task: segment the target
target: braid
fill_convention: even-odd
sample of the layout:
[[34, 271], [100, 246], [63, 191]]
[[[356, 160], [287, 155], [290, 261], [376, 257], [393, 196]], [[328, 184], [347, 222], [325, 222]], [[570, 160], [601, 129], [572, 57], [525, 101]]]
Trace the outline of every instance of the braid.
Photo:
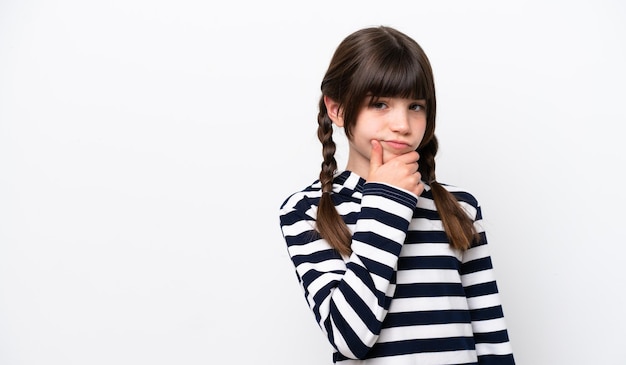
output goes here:
[[430, 185], [431, 182], [436, 180], [435, 171], [435, 156], [437, 152], [438, 148], [438, 142], [437, 137], [433, 135], [428, 142], [422, 146], [418, 147], [419, 159], [419, 171], [421, 175], [423, 180], [427, 181]]
[[322, 144], [322, 149], [323, 161], [321, 165], [321, 171], [319, 177], [319, 179], [322, 185], [322, 192], [332, 192], [332, 189], [334, 173], [337, 168], [337, 163], [334, 157], [336, 149], [336, 145], [332, 138], [333, 130], [331, 121], [327, 114], [320, 111], [318, 118], [318, 130], [317, 132], [318, 138]]
[[446, 189], [436, 181], [435, 168], [435, 158], [438, 148], [438, 142], [434, 134], [429, 142], [419, 149], [420, 159], [419, 169], [422, 176], [430, 185], [434, 201], [450, 244], [456, 249], [463, 250], [470, 248], [477, 238], [477, 233], [473, 224], [473, 220], [468, 216], [466, 212], [460, 205], [455, 197]]
[[336, 146], [332, 138], [333, 131], [332, 122], [327, 114], [326, 107], [322, 99], [320, 101], [320, 111], [318, 117], [318, 138], [322, 144], [323, 150], [322, 149], [323, 159], [319, 179], [322, 186], [322, 195], [320, 198], [317, 215], [316, 227], [321, 236], [336, 250], [342, 255], [348, 256], [351, 252], [350, 246], [352, 238], [352, 234], [343, 220], [337, 211], [331, 198], [334, 174], [337, 168], [337, 163], [334, 157]]

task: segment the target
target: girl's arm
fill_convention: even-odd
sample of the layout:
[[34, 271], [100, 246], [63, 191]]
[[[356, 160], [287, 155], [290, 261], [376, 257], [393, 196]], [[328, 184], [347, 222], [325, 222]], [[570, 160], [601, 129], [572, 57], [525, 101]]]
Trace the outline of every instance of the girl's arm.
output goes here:
[[481, 239], [463, 254], [461, 269], [461, 278], [468, 302], [479, 364], [500, 365], [514, 364], [514, 360], [495, 278], [485, 232], [481, 224], [482, 218], [480, 206], [476, 205], [476, 212], [475, 227]]
[[417, 200], [416, 196], [405, 191], [380, 183], [365, 183], [360, 212], [346, 203], [338, 206], [339, 214], [346, 215], [344, 209], [357, 212], [358, 218], [354, 227], [351, 248], [353, 252], [349, 258], [342, 258], [315, 230], [316, 205], [310, 203], [309, 198], [301, 194], [294, 195], [281, 207], [280, 218], [282, 232], [287, 244], [288, 252], [293, 262], [307, 301], [320, 327], [336, 350], [346, 357], [356, 359], [364, 357], [376, 341], [395, 290], [395, 274], [397, 261]]

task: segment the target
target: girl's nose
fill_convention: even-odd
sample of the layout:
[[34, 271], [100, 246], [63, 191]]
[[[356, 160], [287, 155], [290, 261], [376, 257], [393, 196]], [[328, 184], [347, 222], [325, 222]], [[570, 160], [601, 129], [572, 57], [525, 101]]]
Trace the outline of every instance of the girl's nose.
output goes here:
[[390, 116], [389, 125], [392, 131], [404, 134], [410, 132], [409, 114], [405, 111], [398, 111]]

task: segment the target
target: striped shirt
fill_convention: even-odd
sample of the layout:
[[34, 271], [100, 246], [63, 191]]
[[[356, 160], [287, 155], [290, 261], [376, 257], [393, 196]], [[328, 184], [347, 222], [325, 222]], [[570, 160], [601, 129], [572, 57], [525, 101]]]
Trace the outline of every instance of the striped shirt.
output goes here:
[[368, 182], [352, 172], [345, 171], [335, 176], [332, 198], [337, 209], [353, 234], [351, 246], [352, 254], [348, 257], [341, 257], [315, 230], [315, 221], [322, 185], [317, 181], [303, 190], [289, 196], [280, 207], [280, 224], [295, 271], [307, 302], [319, 326], [334, 348], [333, 362], [337, 364], [389, 365], [414, 364], [515, 364], [512, 352], [484, 231], [481, 226], [481, 212], [477, 200], [469, 193], [444, 185], [457, 199], [474, 221], [481, 239], [465, 252], [452, 249], [444, 231], [428, 185], [419, 198], [403, 190], [381, 183]]

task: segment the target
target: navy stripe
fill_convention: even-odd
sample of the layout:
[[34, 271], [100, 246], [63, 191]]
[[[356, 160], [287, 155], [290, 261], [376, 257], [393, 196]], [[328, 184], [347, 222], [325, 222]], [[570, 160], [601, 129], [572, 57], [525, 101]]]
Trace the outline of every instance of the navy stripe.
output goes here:
[[476, 247], [481, 246], [487, 244], [487, 241], [485, 232], [481, 232], [479, 233], [478, 234], [478, 240], [473, 243], [472, 246], [472, 247]]
[[464, 202], [478, 209], [478, 203], [474, 196], [466, 192], [462, 191], [455, 191], [451, 194], [460, 202]]
[[391, 278], [395, 272], [393, 268], [386, 265], [373, 260], [366, 257], [360, 257], [367, 270], [368, 270], [372, 273], [384, 278]]
[[[466, 203], [479, 210], [479, 206], [478, 202], [475, 197], [471, 194], [467, 192], [463, 191], [452, 191], [451, 193], [458, 201]], [[433, 200], [432, 190], [429, 190], [422, 193], [421, 197], [427, 198]], [[445, 187], [451, 185], [443, 184], [439, 184]]]
[[[330, 282], [318, 290], [312, 299], [313, 301], [313, 308], [314, 314], [318, 323], [322, 320], [319, 307], [320, 303], [327, 297], [332, 293], [332, 289], [336, 287], [337, 283]], [[308, 297], [309, 292], [308, 291], [304, 294]]]
[[492, 307], [471, 310], [470, 313], [473, 321], [489, 320], [503, 317], [503, 311], [501, 306], [496, 306]]
[[345, 286], [338, 286], [346, 300], [355, 311], [363, 322], [367, 326], [368, 330], [374, 334], [378, 334], [380, 330], [381, 326], [381, 322], [378, 321], [374, 315], [371, 310], [363, 300], [350, 286], [344, 285]]
[[[336, 176], [334, 179], [334, 184], [341, 185], [343, 185], [351, 175], [350, 173], [345, 172]], [[361, 177], [358, 177], [356, 187], [355, 185], [354, 191], [361, 192], [363, 191], [363, 187], [366, 181]], [[345, 189], [349, 191], [352, 191], [346, 187], [345, 187], [341, 190]]]
[[509, 341], [509, 338], [506, 330], [501, 330], [501, 331], [482, 333], [474, 333], [474, 337], [477, 343], [487, 343], [494, 344], [501, 343]]
[[430, 190], [424, 190], [420, 196], [420, 199], [428, 199], [433, 200], [432, 190], [428, 189]]
[[417, 203], [417, 198], [402, 191], [398, 189], [392, 187], [388, 185], [372, 182], [364, 184], [363, 196], [368, 195], [379, 195], [383, 196], [388, 199], [404, 205], [410, 208], [415, 208]]
[[438, 211], [418, 207], [418, 208], [414, 210], [413, 214], [413, 218], [427, 219], [433, 221], [437, 222], [441, 219]]
[[408, 298], [417, 297], [415, 298], [430, 297], [455, 296], [464, 297], [465, 293], [463, 288], [460, 284], [452, 283], [416, 283], [412, 284], [401, 284], [397, 285], [394, 298]]
[[299, 211], [292, 211], [282, 215], [280, 219], [281, 226], [286, 226], [291, 225], [300, 221], [304, 218], [302, 216]]
[[444, 231], [407, 231], [407, 237], [405, 241], [407, 243], [417, 244], [422, 243], [434, 243], [449, 244], [448, 238]]
[[477, 213], [475, 219], [476, 221], [484, 219], [483, 218], [482, 214], [482, 210], [479, 205], [477, 208]]
[[361, 266], [354, 263], [348, 263], [348, 268], [352, 270], [357, 277], [374, 293], [375, 293], [378, 299], [378, 305], [382, 307], [384, 303], [384, 293], [376, 292], [375, 285], [369, 271], [365, 268]]
[[403, 270], [412, 269], [432, 269], [459, 270], [460, 262], [453, 256], [420, 256], [416, 257], [400, 257], [398, 261], [398, 268]]
[[405, 326], [456, 323], [470, 323], [471, 319], [469, 313], [464, 310], [448, 310], [446, 311], [421, 311], [397, 313], [389, 313], [383, 323], [383, 328], [388, 328]]
[[464, 263], [461, 268], [461, 274], [467, 274], [485, 270], [493, 269], [490, 257], [484, 257]]
[[364, 357], [370, 349], [363, 343], [354, 331], [350, 325], [340, 313], [333, 300], [330, 305], [333, 321], [339, 332], [342, 336], [347, 344], [350, 350], [353, 354], [359, 358]]
[[409, 223], [406, 219], [384, 211], [378, 208], [374, 207], [362, 207], [359, 218], [362, 219], [373, 219], [385, 225], [404, 231], [406, 231]]
[[368, 354], [368, 358], [381, 357], [416, 353], [439, 352], [461, 350], [474, 350], [475, 346], [473, 338], [469, 337], [452, 337], [448, 338], [420, 339], [383, 343], [377, 343]]
[[389, 253], [395, 256], [399, 255], [402, 247], [401, 243], [396, 242], [385, 237], [379, 235], [373, 232], [356, 232], [353, 236], [353, 240], [354, 240], [366, 243], [369, 242], [371, 246]]
[[289, 236], [285, 237], [286, 242], [288, 246], [300, 246], [305, 245], [313, 241], [320, 239], [319, 233], [313, 230], [308, 230], [293, 236]]
[[496, 282], [492, 280], [492, 282], [483, 283], [470, 286], [465, 288], [466, 296], [469, 298], [498, 293]]
[[315, 252], [307, 255], [292, 255], [292, 259], [295, 265], [298, 266], [303, 263], [318, 263], [326, 261], [333, 258], [337, 258], [335, 253], [336, 251], [332, 249], [327, 249], [327, 250]]
[[[307, 286], [309, 285], [318, 278], [326, 273], [327, 272], [323, 272], [313, 269], [311, 269], [302, 275], [302, 279], [303, 283]], [[343, 275], [345, 271], [341, 270], [334, 270], [329, 272], [333, 273]], [[333, 282], [332, 280], [331, 283]]]
[[351, 212], [344, 215], [342, 217], [345, 223], [349, 225], [356, 224], [356, 223], [360, 216], [360, 212]]
[[509, 354], [505, 355], [487, 355], [479, 356], [480, 365], [494, 365], [509, 364], [514, 365], [515, 363], [514, 359], [512, 354]]

